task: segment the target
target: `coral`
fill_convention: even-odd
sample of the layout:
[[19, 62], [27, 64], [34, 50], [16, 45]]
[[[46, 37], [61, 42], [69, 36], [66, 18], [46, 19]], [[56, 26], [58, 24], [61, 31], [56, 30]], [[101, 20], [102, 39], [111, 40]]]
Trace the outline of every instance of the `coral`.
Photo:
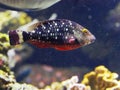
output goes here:
[[8, 66], [7, 57], [1, 54], [0, 55], [0, 90], [6, 87], [4, 86], [7, 84], [16, 82], [14, 74], [10, 69]]
[[14, 83], [6, 85], [7, 88], [5, 89], [10, 90], [40, 90], [34, 86], [33, 86], [29, 84], [21, 84], [17, 83]]
[[[21, 84], [17, 82], [16, 81], [14, 75], [14, 73], [10, 71], [8, 72], [6, 72], [2, 70], [0, 70], [0, 83], [1, 87], [0, 85], [0, 90], [87, 90], [84, 84], [79, 84], [78, 82], [79, 80], [77, 76], [74, 76], [70, 79], [64, 81], [60, 83], [61, 82], [54, 82], [49, 86], [47, 86], [43, 89], [37, 89], [39, 88], [32, 86], [34, 85], [26, 84]], [[10, 74], [7, 73], [12, 73]]]
[[43, 89], [39, 89], [36, 87], [32, 85], [23, 83], [24, 84], [21, 84], [17, 82], [16, 81], [14, 74], [10, 69], [8, 64], [8, 60], [7, 60], [6, 56], [5, 56], [1, 54], [0, 55], [0, 90], [88, 90], [84, 84], [79, 84], [78, 82], [79, 80], [77, 76], [74, 76], [70, 79], [60, 82], [54, 82], [49, 86], [47, 86]]
[[[13, 29], [15, 29], [22, 25], [23, 25], [31, 21], [33, 19], [27, 15], [27, 14], [23, 12], [19, 12], [19, 13], [15, 11], [6, 11], [4, 12], [0, 12], [0, 31], [1, 29], [0, 38], [0, 90], [10, 90], [12, 89], [9, 89], [10, 86], [11, 88], [13, 84], [13, 88], [12, 90], [16, 90], [17, 89], [13, 89], [15, 88], [14, 85], [18, 85], [15, 83], [17, 83], [14, 75], [14, 72], [11, 71], [10, 66], [12, 63], [12, 62], [16, 61], [17, 63], [17, 59], [19, 55], [17, 55], [15, 51], [20, 52], [21, 52], [22, 55], [21, 56], [22, 58], [23, 52], [22, 54], [22, 50], [28, 51], [30, 51], [30, 52], [27, 54], [31, 54], [29, 53], [31, 52], [30, 50], [32, 49], [28, 48], [30, 49], [26, 48], [25, 44], [23, 47], [23, 45], [17, 46], [13, 48], [14, 47], [10, 46], [9, 41], [9, 36], [6, 34], [4, 34], [8, 32], [8, 30]], [[10, 50], [13, 49], [15, 53], [15, 54], [16, 55], [12, 56], [12, 61], [8, 55], [8, 51]], [[21, 85], [18, 86], [24, 87], [25, 85], [23, 84]], [[26, 85], [26, 87], [28, 87], [31, 85]], [[24, 57], [28, 57], [26, 56], [24, 55]], [[28, 90], [30, 90], [29, 88]], [[2, 33], [3, 32], [5, 33]]]
[[33, 19], [25, 13], [23, 12], [12, 11], [6, 10], [8, 11], [0, 12], [0, 30], [3, 32], [7, 32], [9, 30], [13, 30], [19, 27], [20, 26], [25, 24], [31, 21]]
[[39, 89], [42, 90], [89, 90], [85, 88], [87, 87], [83, 84], [79, 84], [78, 82], [79, 80], [77, 76], [73, 76], [72, 78], [61, 82], [62, 83], [56, 82], [54, 82], [50, 85], [52, 86], [47, 86], [43, 89]]
[[[22, 25], [23, 25], [30, 22], [30, 21], [33, 19], [24, 12], [20, 12], [7, 10], [6, 11], [0, 12], [0, 57], [5, 56], [9, 62], [11, 62], [11, 63], [9, 63], [8, 63], [11, 68], [13, 68], [15, 66], [14, 63], [12, 65], [12, 63], [13, 62], [17, 62], [16, 58], [20, 57], [20, 58], [22, 57], [23, 60], [23, 57], [27, 57], [28, 56], [31, 54], [32, 50], [31, 48], [26, 48], [26, 47], [25, 45], [21, 45], [13, 47], [9, 44], [9, 37], [6, 33], [9, 31], [7, 30], [12, 30], [16, 29]], [[26, 50], [30, 53], [26, 54], [27, 56], [24, 55], [25, 56], [21, 56], [23, 55], [24, 54], [18, 55], [15, 51], [22, 53], [22, 50]], [[14, 49], [14, 52], [12, 53], [16, 53], [13, 55], [15, 56], [9, 57], [11, 55], [7, 55], [9, 54], [8, 52], [10, 49]], [[19, 51], [19, 48], [23, 48], [21, 49]], [[11, 51], [10, 54], [12, 54]], [[12, 60], [11, 59], [12, 57]]]
[[117, 80], [118, 76], [118, 74], [110, 71], [105, 67], [103, 66], [100, 66], [96, 67], [94, 71], [90, 71], [92, 72], [86, 74], [85, 76], [84, 74], [84, 77], [81, 83], [86, 85], [88, 87], [92, 89], [90, 90], [120, 90], [120, 81]]
[[[2, 60], [7, 61], [8, 59], [8, 63], [10, 67], [14, 67], [16, 63], [18, 60], [17, 60], [19, 56], [22, 60], [25, 58], [31, 55], [32, 51], [32, 48], [30, 46], [26, 45], [20, 45], [14, 46], [14, 47], [10, 45], [9, 40], [9, 36], [8, 35], [4, 33], [0, 33], [0, 59], [3, 58], [5, 58]], [[2, 63], [0, 60], [0, 65]], [[18, 52], [19, 52], [19, 54], [15, 53]], [[14, 52], [11, 52], [12, 51]]]
[[0, 59], [1, 66], [0, 67], [1, 67], [0, 72], [0, 90], [19, 90], [17, 89], [22, 90], [120, 90], [120, 81], [117, 80], [118, 76], [118, 74], [110, 71], [105, 67], [104, 66], [100, 66], [96, 67], [94, 71], [92, 71], [84, 76], [84, 77], [81, 83], [79, 83], [79, 81], [78, 76], [73, 76], [72, 78], [65, 80], [61, 82], [54, 82], [50, 85], [47, 86], [43, 89], [38, 89], [38, 88], [34, 86], [29, 84], [21, 83], [21, 84], [17, 82], [16, 81], [14, 74], [10, 69], [8, 66], [8, 63], [5, 57], [5, 56], [0, 55], [1, 58]]
[[[14, 74], [10, 69], [9, 64], [10, 63], [8, 58], [6, 54], [8, 51], [8, 50], [12, 48], [9, 44], [9, 42], [8, 35], [1, 33], [0, 34], [0, 90], [19, 90], [17, 89], [22, 90], [120, 90], [120, 81], [117, 80], [118, 76], [118, 74], [116, 73], [110, 72], [106, 67], [102, 66], [100, 66], [96, 67], [94, 71], [92, 71], [84, 76], [84, 78], [81, 83], [78, 83], [79, 80], [77, 76], [74, 76], [70, 79], [60, 82], [54, 82], [49, 86], [47, 86], [43, 89], [38, 89], [38, 88], [28, 84], [21, 84], [17, 82], [16, 81]], [[20, 50], [20, 47], [19, 48]]]
[[39, 89], [36, 87], [32, 85], [23, 83], [24, 84], [21, 84], [17, 82], [16, 81], [14, 74], [10, 69], [8, 64], [8, 60], [7, 59], [5, 55], [4, 57], [1, 53], [0, 56], [0, 90], [86, 90], [85, 87], [86, 89], [85, 85], [81, 84], [78, 83], [79, 80], [77, 76], [74, 76], [70, 79], [60, 82], [54, 82], [49, 86], [47, 86], [43, 89]]
[[31, 85], [23, 84], [21, 84], [17, 83], [13, 72], [11, 71], [8, 64], [8, 60], [7, 60], [6, 56], [5, 56], [1, 54], [0, 55], [0, 90], [19, 90], [17, 89], [22, 90], [39, 90], [37, 88]]
[[16, 71], [17, 75], [20, 75], [20, 73], [26, 73], [27, 70], [27, 74], [26, 78], [24, 77], [23, 79], [19, 79], [18, 77], [18, 81], [26, 82], [27, 83], [31, 83], [31, 84], [36, 86], [40, 88], [43, 88], [47, 85], [49, 85], [53, 82], [61, 82], [70, 78], [75, 75], [80, 77], [79, 78], [81, 81], [82, 77], [80, 76], [82, 76], [89, 71], [88, 69], [84, 67], [79, 67], [81, 68], [77, 67], [68, 67], [70, 68], [62, 67], [55, 67], [46, 65], [36, 64], [30, 64], [28, 65], [22, 65], [19, 70]]
[[7, 34], [0, 33], [0, 53], [2, 53], [6, 54], [9, 48], [10, 50], [11, 47], [9, 43], [9, 38]]
[[4, 87], [4, 84], [12, 83], [16, 82], [13, 72], [11, 72], [7, 73], [1, 70], [0, 71], [0, 85], [3, 85]]
[[[1, 72], [3, 71], [4, 72], [10, 72], [10, 67], [9, 69], [8, 64], [7, 57], [5, 55], [1, 54], [0, 55], [0, 70], [3, 70]], [[0, 74], [1, 74], [1, 73], [0, 73]]]

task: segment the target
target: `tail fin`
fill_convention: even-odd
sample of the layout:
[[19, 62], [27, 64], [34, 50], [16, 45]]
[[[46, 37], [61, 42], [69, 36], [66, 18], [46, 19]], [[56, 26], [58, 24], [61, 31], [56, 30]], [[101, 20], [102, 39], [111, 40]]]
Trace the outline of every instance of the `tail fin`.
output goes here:
[[8, 32], [10, 41], [10, 45], [15, 45], [20, 44], [27, 40], [28, 39], [24, 36], [28, 34], [24, 31], [18, 30], [12, 30]]

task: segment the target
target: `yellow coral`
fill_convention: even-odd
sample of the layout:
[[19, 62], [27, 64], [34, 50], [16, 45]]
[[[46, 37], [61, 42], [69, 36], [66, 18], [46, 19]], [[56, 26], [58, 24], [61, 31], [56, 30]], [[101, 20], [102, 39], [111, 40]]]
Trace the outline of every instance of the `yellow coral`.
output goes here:
[[21, 26], [30, 22], [31, 20], [32, 22], [32, 18], [29, 16], [24, 12], [11, 11], [7, 10], [8, 11], [0, 12], [0, 30], [2, 30], [2, 32], [7, 32], [9, 30], [13, 30]]
[[9, 43], [9, 39], [7, 34], [0, 33], [0, 52], [2, 52], [2, 51], [10, 48], [11, 47]]
[[7, 62], [7, 56], [4, 55], [0, 53], [0, 60], [4, 60], [2, 61]]
[[92, 89], [90, 90], [120, 90], [120, 82], [116, 79], [118, 78], [118, 74], [116, 73], [110, 72], [106, 67], [102, 66], [97, 66], [99, 67], [96, 67], [94, 71], [90, 71], [92, 72], [86, 74], [85, 76], [84, 74], [84, 77], [82, 81], [82, 83], [86, 85]]
[[[54, 82], [49, 86], [47, 86], [43, 89], [39, 89], [42, 90], [63, 90], [64, 86], [62, 83], [64, 82], [59, 83], [61, 82]], [[65, 82], [68, 80], [64, 81]]]
[[[13, 74], [11, 74], [11, 75], [6, 72], [5, 72], [2, 70], [0, 70], [0, 80], [4, 81], [4, 82], [9, 83], [15, 82], [17, 81], [13, 78], [15, 78]], [[0, 82], [1, 84], [1, 81]]]
[[22, 84], [16, 83], [12, 83], [5, 86], [7, 87], [11, 87], [6, 89], [7, 90], [40, 90], [38, 88], [34, 86], [29, 84], [24, 84], [26, 83]]

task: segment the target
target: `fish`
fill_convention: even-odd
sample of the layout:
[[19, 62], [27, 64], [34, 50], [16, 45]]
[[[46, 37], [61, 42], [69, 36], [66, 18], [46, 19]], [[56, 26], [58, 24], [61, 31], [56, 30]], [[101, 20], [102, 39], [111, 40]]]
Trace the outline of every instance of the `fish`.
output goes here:
[[26, 10], [27, 11], [32, 10], [30, 11], [35, 10], [42, 10], [47, 8], [55, 4], [61, 0], [29, 0], [31, 1], [25, 0], [0, 0], [0, 7], [8, 9], [19, 10]]
[[54, 19], [56, 20], [52, 20], [40, 21], [29, 26], [30, 25], [26, 25], [29, 27], [25, 28], [28, 30], [11, 30], [8, 32], [10, 43], [10, 45], [14, 45], [21, 44], [25, 42], [31, 43], [31, 44], [40, 48], [55, 48], [57, 50], [64, 51], [73, 50], [89, 44], [94, 42], [96, 38], [95, 37], [90, 31], [79, 24], [73, 21], [65, 19]]

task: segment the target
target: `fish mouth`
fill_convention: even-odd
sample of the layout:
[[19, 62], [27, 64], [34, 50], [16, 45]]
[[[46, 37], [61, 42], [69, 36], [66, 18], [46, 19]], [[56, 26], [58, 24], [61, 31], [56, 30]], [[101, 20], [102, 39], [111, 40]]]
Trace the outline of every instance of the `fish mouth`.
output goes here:
[[96, 38], [94, 35], [92, 35], [90, 41], [91, 43], [95, 42]]
[[94, 43], [96, 39], [97, 38], [93, 35], [87, 37], [88, 39], [86, 41], [86, 45], [89, 44]]

